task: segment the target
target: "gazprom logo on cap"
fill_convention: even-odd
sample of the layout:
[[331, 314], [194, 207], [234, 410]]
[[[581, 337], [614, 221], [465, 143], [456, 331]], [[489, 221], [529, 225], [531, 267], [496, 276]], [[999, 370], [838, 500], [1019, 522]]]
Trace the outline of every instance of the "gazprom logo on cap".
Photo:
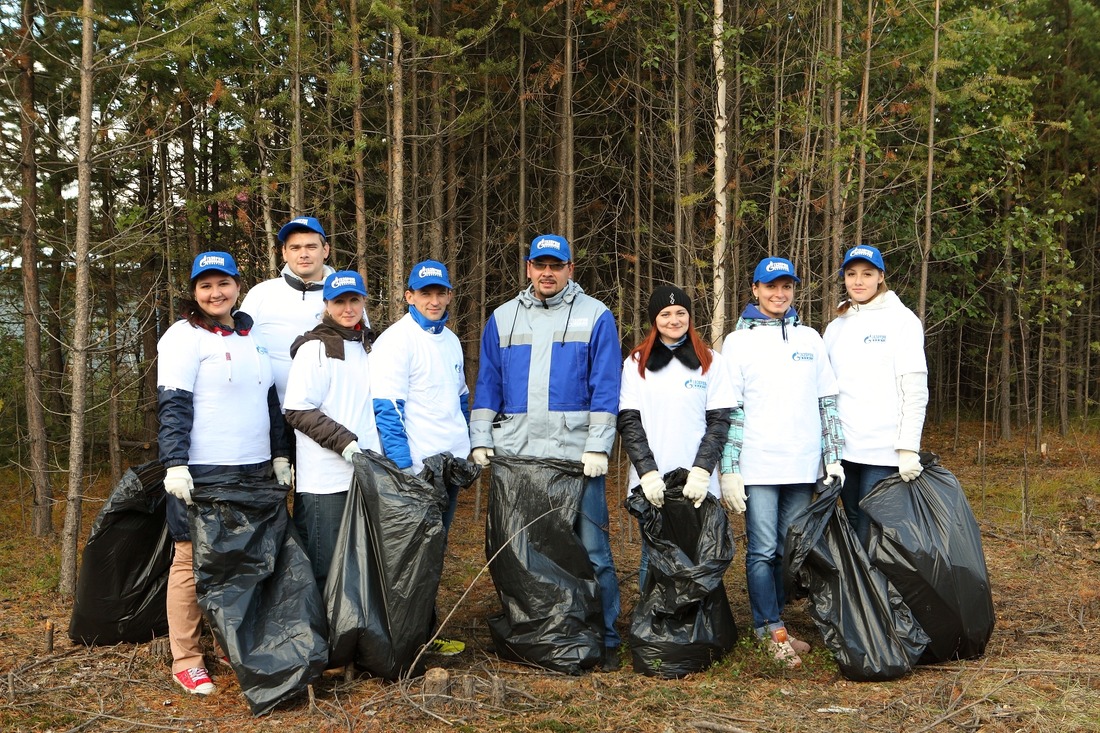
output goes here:
[[226, 266], [226, 261], [224, 257], [215, 255], [205, 255], [199, 260], [198, 267], [219, 266]]
[[440, 268], [428, 266], [422, 266], [416, 275], [420, 278], [433, 277], [443, 278], [444, 276], [442, 271]]
[[814, 361], [814, 354], [811, 352], [799, 352], [797, 351], [792, 353], [792, 360], [798, 362], [810, 362]]
[[548, 238], [542, 238], [535, 242], [535, 248], [539, 250], [548, 249], [553, 249], [559, 251], [561, 250], [561, 243], [556, 240]]
[[858, 257], [869, 258], [873, 258], [875, 254], [873, 251], [863, 247], [856, 247], [849, 251], [848, 256], [850, 258]]
[[768, 272], [777, 272], [775, 271], [790, 272], [790, 267], [786, 262], [776, 261], [768, 263], [764, 269]]
[[334, 289], [346, 286], [353, 286], [357, 284], [356, 279], [349, 276], [333, 278], [330, 284], [330, 288]]

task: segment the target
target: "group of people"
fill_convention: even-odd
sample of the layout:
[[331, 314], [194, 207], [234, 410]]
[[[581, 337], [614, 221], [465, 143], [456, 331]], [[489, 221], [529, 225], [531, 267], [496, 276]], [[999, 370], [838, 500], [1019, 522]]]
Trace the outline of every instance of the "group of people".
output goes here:
[[[695, 332], [690, 295], [675, 286], [656, 287], [648, 303], [650, 330], [624, 360], [614, 315], [575, 282], [571, 245], [564, 237], [547, 233], [532, 240], [526, 264], [527, 288], [492, 312], [482, 332], [478, 374], [470, 405], [460, 342], [446, 326], [453, 291], [447, 267], [430, 259], [413, 267], [405, 294], [409, 312], [374, 339], [366, 314], [367, 291], [359, 273], [328, 268], [329, 246], [320, 221], [300, 216], [278, 232], [286, 264], [279, 278], [254, 285], [237, 311], [241, 277], [230, 254], [210, 251], [195, 258], [181, 320], [166, 331], [158, 346], [160, 445], [175, 553], [169, 581], [168, 614], [174, 678], [188, 692], [207, 695], [215, 689], [203, 661], [186, 513], [194, 478], [253, 474], [295, 484], [294, 520], [321, 586], [328, 574], [356, 452], [379, 451], [401, 468], [416, 473], [426, 457], [447, 451], [489, 467], [496, 455], [574, 460], [582, 464], [585, 481], [576, 529], [598, 582], [603, 613], [604, 671], [619, 668], [619, 584], [610, 546], [606, 475], [617, 432], [631, 463], [629, 483], [659, 508], [665, 500], [664, 474], [681, 467], [690, 469], [682, 494], [698, 508], [709, 493], [746, 518], [748, 591], [754, 630], [781, 663], [797, 667], [809, 645], [791, 636], [783, 621], [782, 549], [787, 526], [811, 500], [816, 480], [841, 481], [844, 510], [864, 538], [868, 530], [857, 503], [881, 478], [898, 471], [908, 481], [920, 473], [919, 446], [927, 395], [922, 324], [885, 285], [885, 267], [879, 250], [862, 244], [847, 251], [841, 272], [848, 295], [822, 337], [800, 322], [792, 304], [799, 279], [790, 260], [769, 256], [754, 269], [752, 302], [717, 353]], [[435, 651], [457, 654], [462, 643], [437, 638]], [[456, 487], [443, 521], [448, 528], [455, 514]], [[648, 572], [644, 550], [639, 575]]]

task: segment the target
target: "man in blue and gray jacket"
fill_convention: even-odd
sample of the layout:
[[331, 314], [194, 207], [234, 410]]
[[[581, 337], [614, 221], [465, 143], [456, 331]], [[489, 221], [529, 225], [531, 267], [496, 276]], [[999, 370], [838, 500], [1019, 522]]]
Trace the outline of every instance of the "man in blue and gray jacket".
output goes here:
[[582, 501], [579, 533], [593, 566], [600, 588], [605, 628], [604, 671], [617, 669], [620, 638], [614, 626], [620, 610], [619, 588], [609, 542], [605, 478], [614, 437], [620, 387], [622, 355], [614, 317], [604, 304], [584, 294], [582, 288], [572, 280], [574, 268], [568, 241], [559, 235], [540, 235], [532, 241], [526, 272], [531, 284], [515, 298], [497, 308], [487, 322], [481, 340], [479, 370], [470, 423], [472, 460], [486, 467], [494, 454], [564, 459], [582, 462], [587, 479]]

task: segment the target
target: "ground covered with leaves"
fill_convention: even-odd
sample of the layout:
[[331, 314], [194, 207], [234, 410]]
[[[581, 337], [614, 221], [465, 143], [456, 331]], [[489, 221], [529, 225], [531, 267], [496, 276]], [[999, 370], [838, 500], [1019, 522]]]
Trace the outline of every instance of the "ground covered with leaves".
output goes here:
[[[450, 697], [425, 702], [421, 678], [394, 683], [329, 673], [313, 687], [313, 695], [282, 705], [265, 717], [252, 718], [229, 668], [212, 665], [219, 692], [203, 700], [182, 694], [172, 680], [163, 644], [85, 648], [67, 640], [69, 604], [55, 593], [59, 552], [55, 541], [30, 538], [26, 487], [15, 474], [0, 475], [0, 730], [5, 731], [373, 731], [825, 731], [1100, 731], [1100, 436], [1094, 431], [1049, 437], [1045, 456], [1022, 439], [998, 443], [985, 442], [980, 424], [927, 429], [925, 442], [961, 480], [981, 525], [997, 620], [996, 629], [983, 658], [921, 667], [903, 679], [887, 683], [855, 683], [842, 678], [800, 600], [784, 615], [798, 637], [818, 642], [800, 670], [781, 669], [744, 637], [730, 655], [706, 672], [670, 682], [633, 673], [626, 655], [621, 671], [566, 677], [505, 662], [494, 654], [485, 620], [500, 608], [484, 563], [484, 519], [475, 490], [463, 494], [446, 560], [439, 607], [453, 609], [442, 635], [465, 640], [468, 651], [456, 657], [431, 657], [429, 664], [447, 669], [452, 682]], [[637, 596], [638, 532], [624, 509], [612, 510], [613, 548], [622, 586], [624, 638]], [[743, 561], [743, 522], [737, 517], [738, 554], [726, 577], [727, 591], [742, 633], [749, 625]], [[87, 503], [86, 529], [110, 487], [99, 481]], [[47, 624], [56, 626], [50, 649]], [[614, 472], [609, 486], [622, 486]]]

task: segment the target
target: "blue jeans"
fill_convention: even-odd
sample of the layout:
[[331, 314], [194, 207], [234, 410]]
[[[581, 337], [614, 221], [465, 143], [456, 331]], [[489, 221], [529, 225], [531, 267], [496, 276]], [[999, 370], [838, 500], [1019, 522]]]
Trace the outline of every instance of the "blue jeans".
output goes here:
[[809, 505], [813, 497], [814, 483], [778, 485], [753, 485], [745, 487], [748, 496], [746, 514], [747, 547], [746, 560], [747, 587], [754, 629], [759, 637], [784, 626], [780, 616], [785, 602], [783, 576], [783, 553], [787, 530], [795, 516]]
[[869, 540], [869, 517], [859, 510], [859, 503], [874, 487], [881, 480], [897, 472], [897, 466], [881, 466], [842, 461], [846, 479], [841, 492], [841, 498], [847, 518], [855, 531], [862, 545], [866, 548]]
[[578, 535], [589, 556], [600, 590], [605, 628], [605, 647], [618, 647], [621, 641], [615, 625], [620, 613], [620, 598], [618, 581], [612, 557], [609, 536], [609, 514], [605, 494], [605, 477], [586, 478], [577, 525]]
[[330, 494], [317, 494], [296, 492], [294, 506], [294, 524], [301, 538], [320, 590], [323, 592], [335, 550], [348, 492], [347, 491]]
[[457, 509], [457, 501], [460, 490], [459, 486], [447, 486], [448, 504], [446, 509], [443, 514], [442, 521], [445, 530], [448, 530], [452, 523]]

